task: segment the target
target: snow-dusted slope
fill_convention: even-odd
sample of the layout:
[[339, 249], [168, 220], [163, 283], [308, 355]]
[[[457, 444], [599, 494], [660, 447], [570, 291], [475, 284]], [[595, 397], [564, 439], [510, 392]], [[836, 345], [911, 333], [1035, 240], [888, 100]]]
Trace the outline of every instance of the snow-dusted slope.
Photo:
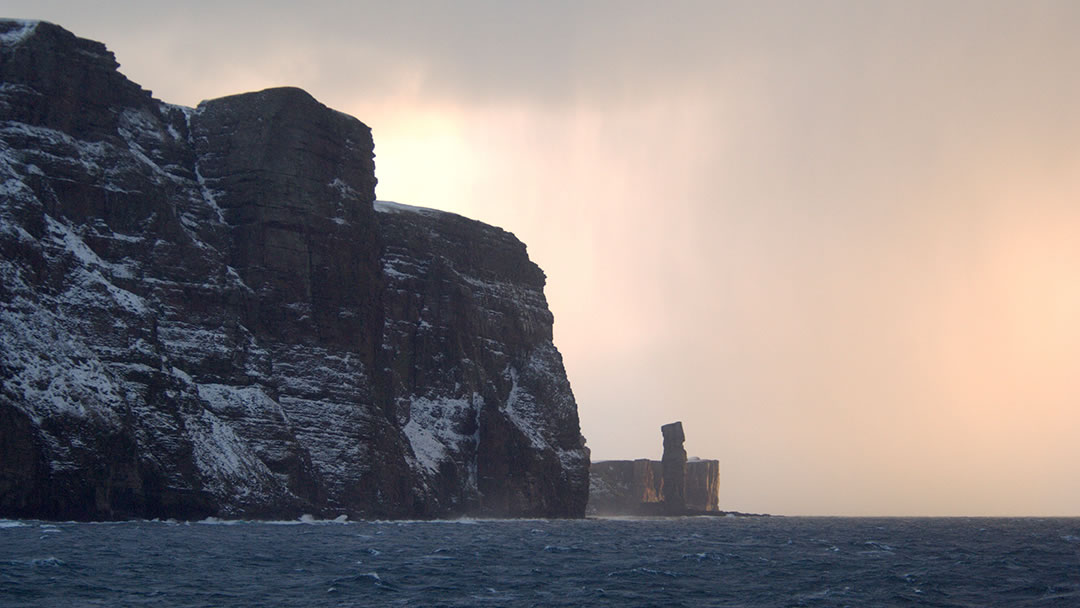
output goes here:
[[588, 453], [579, 434], [576, 405], [559, 354], [552, 342], [552, 317], [543, 294], [544, 274], [526, 255], [525, 246], [507, 232], [452, 214], [380, 201], [375, 203], [386, 244], [382, 261], [387, 286], [384, 297], [386, 314], [382, 352], [391, 375], [389, 393], [397, 421], [401, 421], [414, 452], [409, 464], [441, 496], [486, 514], [513, 513], [538, 516], [550, 513], [571, 514], [583, 511], [588, 488]]
[[374, 201], [371, 131], [359, 121], [328, 109], [298, 89], [278, 89], [204, 102], [196, 110], [163, 104], [121, 75], [106, 48], [46, 23], [0, 20], [0, 515], [78, 518], [326, 515], [415, 517], [463, 514], [572, 516], [582, 514], [588, 492], [588, 459], [561, 359], [551, 342], [551, 319], [543, 294], [543, 275], [512, 234], [450, 214]]

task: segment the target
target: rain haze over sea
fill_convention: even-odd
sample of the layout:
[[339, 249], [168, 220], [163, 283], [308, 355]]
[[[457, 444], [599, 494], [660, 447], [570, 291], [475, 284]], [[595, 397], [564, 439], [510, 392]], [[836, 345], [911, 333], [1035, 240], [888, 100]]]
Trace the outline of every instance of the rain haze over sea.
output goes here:
[[664, 606], [1080, 606], [1080, 519], [701, 517], [695, 518], [409, 522], [136, 522], [101, 524], [0, 521], [0, 606], [579, 606], [583, 605]]

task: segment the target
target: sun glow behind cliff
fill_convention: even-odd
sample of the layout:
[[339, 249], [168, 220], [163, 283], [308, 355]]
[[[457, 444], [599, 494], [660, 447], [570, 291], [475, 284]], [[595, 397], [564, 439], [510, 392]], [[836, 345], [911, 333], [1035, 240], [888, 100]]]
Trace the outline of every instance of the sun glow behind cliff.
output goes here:
[[326, 104], [356, 116], [374, 128], [379, 197], [457, 212], [514, 231], [546, 273], [556, 337], [577, 397], [585, 434], [596, 458], [656, 457], [657, 426], [678, 416], [690, 430], [689, 453], [722, 460], [721, 509], [788, 513], [843, 514], [1077, 514], [1080, 503], [1080, 374], [1080, 240], [1080, 81], [1072, 77], [1080, 67], [1080, 7], [1069, 2], [878, 3], [724, 3], [544, 5], [322, 6], [300, 15], [282, 5], [266, 5], [255, 29], [245, 6], [221, 7], [213, 20], [167, 5], [132, 9], [141, 26], [82, 7], [16, 2], [13, 12], [56, 20], [80, 35], [108, 41], [128, 75], [168, 100], [182, 103], [279, 84], [300, 85]]

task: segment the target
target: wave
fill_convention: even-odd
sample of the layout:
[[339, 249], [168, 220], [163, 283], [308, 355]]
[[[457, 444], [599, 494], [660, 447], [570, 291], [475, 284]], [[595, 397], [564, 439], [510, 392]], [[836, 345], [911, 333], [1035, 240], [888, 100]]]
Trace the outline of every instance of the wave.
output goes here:
[[398, 591], [397, 586], [385, 580], [375, 571], [370, 571], [333, 579], [325, 592], [329, 594], [345, 591], [355, 591], [357, 587], [366, 588], [374, 587], [386, 591]]
[[332, 519], [319, 519], [309, 514], [305, 514], [294, 520], [254, 520], [232, 519], [223, 519], [211, 516], [193, 523], [203, 525], [324, 525], [358, 523], [349, 521], [347, 515], [344, 514]]

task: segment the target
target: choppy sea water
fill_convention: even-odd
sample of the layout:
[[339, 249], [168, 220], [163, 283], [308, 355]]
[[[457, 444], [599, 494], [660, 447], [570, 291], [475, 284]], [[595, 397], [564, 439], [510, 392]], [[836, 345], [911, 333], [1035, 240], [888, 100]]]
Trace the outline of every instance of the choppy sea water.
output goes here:
[[653, 606], [1080, 606], [1080, 519], [966, 519], [700, 518], [349, 523], [141, 522], [98, 524], [0, 520], [0, 606]]

